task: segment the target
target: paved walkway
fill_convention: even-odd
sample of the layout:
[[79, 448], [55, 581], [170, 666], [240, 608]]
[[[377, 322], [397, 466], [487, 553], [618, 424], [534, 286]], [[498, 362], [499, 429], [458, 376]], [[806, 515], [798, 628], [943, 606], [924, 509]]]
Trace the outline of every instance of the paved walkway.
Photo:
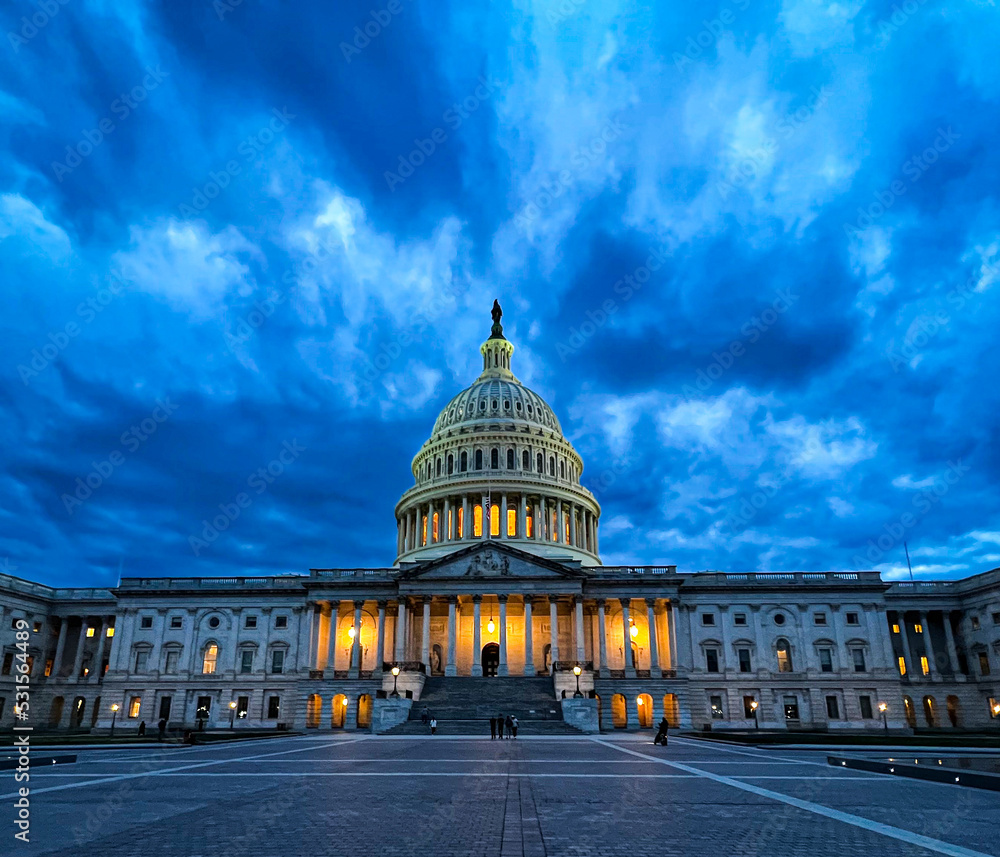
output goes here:
[[[544, 737], [491, 742], [488, 738], [331, 736], [319, 735], [144, 753], [113, 749], [81, 752], [78, 764], [32, 771], [31, 845], [12, 842], [2, 853], [39, 855], [122, 854], [131, 857], [264, 857], [396, 855], [443, 857], [450, 855], [628, 855], [879, 855], [1000, 855], [1000, 801], [994, 793], [830, 768], [823, 752], [722, 747], [702, 741], [674, 738], [666, 750], [651, 745], [648, 736]], [[0, 819], [5, 836], [12, 836], [13, 774], [0, 775]]]

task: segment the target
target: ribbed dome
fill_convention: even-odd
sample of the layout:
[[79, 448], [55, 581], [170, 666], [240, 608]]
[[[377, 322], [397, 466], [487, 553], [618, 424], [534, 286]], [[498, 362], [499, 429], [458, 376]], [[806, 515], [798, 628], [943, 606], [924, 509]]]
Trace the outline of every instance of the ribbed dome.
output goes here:
[[515, 380], [494, 377], [480, 379], [454, 397], [439, 414], [432, 431], [432, 438], [449, 429], [481, 422], [495, 423], [499, 419], [514, 420], [520, 423], [527, 423], [562, 434], [559, 422], [549, 405], [535, 392], [525, 387]]

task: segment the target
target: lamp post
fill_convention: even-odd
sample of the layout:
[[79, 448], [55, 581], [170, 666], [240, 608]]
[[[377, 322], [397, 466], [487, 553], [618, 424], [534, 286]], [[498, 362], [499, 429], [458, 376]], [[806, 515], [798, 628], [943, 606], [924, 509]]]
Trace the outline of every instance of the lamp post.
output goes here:
[[752, 712], [755, 723], [755, 729], [759, 729], [758, 710], [759, 704], [757, 700], [752, 700], [750, 703], [750, 707]]
[[111, 705], [110, 709], [111, 708], [113, 715], [110, 733], [110, 737], [113, 737], [117, 712], [119, 709], [119, 705], [116, 703]]
[[887, 733], [888, 730], [887, 721], [887, 711], [888, 705], [884, 702], [880, 702], [878, 705], [878, 710], [880, 711], [883, 722], [884, 729]]
[[400, 672], [400, 668], [394, 665], [391, 670], [393, 676], [394, 682], [393, 690], [391, 694], [391, 698], [398, 698], [399, 696], [397, 688], [397, 682], [398, 676]]
[[237, 704], [234, 700], [229, 703], [230, 712], [231, 710], [230, 726], [231, 731], [234, 727], [235, 709], [236, 711]]
[[580, 676], [582, 672], [581, 668], [578, 664], [573, 667], [573, 672], [576, 678], [576, 689], [574, 694], [574, 698], [581, 698], [583, 695], [580, 689]]
[[996, 719], [1000, 719], [1000, 702], [994, 702], [991, 707], [993, 717]]

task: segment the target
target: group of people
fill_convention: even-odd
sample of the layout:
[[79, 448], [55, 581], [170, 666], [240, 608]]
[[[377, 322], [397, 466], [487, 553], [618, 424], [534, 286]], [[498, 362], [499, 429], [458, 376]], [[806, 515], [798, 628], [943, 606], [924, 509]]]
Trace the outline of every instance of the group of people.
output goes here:
[[421, 712], [421, 722], [425, 725], [429, 725], [431, 735], [436, 734], [437, 724], [437, 720], [430, 715], [429, 709], [425, 706]]
[[511, 739], [517, 737], [518, 727], [518, 720], [515, 716], [498, 714], [494, 717], [490, 716], [491, 739]]

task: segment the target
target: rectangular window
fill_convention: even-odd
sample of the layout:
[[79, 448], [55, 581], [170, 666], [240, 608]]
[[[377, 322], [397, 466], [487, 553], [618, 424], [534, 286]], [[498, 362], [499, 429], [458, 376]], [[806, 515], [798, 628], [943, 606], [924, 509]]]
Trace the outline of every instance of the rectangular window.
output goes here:
[[253, 662], [253, 650], [246, 649], [241, 652], [240, 674], [248, 674], [252, 672]]
[[257, 616], [253, 615], [246, 615], [244, 622], [244, 627], [247, 629], [255, 629], [257, 626]]
[[840, 719], [839, 704], [838, 698], [835, 696], [826, 696], [826, 706], [828, 719], [835, 720]]
[[196, 719], [201, 720], [205, 720], [209, 719], [211, 707], [211, 696], [199, 696], [198, 698], [196, 712]]
[[34, 622], [33, 627], [33, 632], [36, 633], [40, 633], [42, 629], [42, 623], [40, 622]]
[[141, 697], [137, 696], [132, 696], [129, 701], [128, 712], [128, 718], [138, 718], [140, 713], [141, 703]]
[[268, 699], [267, 714], [267, 719], [276, 719], [279, 717], [280, 709], [280, 700], [278, 696], [270, 696]]
[[832, 650], [828, 648], [823, 648], [819, 650], [821, 672], [828, 673], [833, 672]]
[[147, 671], [149, 652], [146, 650], [136, 651], [135, 663], [135, 667], [134, 671], [137, 673], [143, 673]]
[[6, 697], [0, 697], [0, 719], [2, 719], [5, 707]]
[[995, 625], [1000, 625], [1000, 612], [994, 612], [991, 614], [992, 618], [992, 623]]
[[91, 638], [95, 636], [95, 628], [93, 627], [88, 627], [86, 632], [86, 636], [87, 638]]
[[11, 652], [4, 653], [2, 669], [0, 669], [0, 674], [5, 675], [10, 675], [12, 670], [14, 654]]
[[923, 656], [920, 658], [922, 673], [925, 676], [929, 674], [929, 662], [927, 656]]
[[[514, 507], [509, 507], [507, 513], [507, 535], [512, 538], [516, 536], [517, 524], [517, 511]], [[571, 532], [570, 529], [567, 525], [567, 533]]]
[[707, 613], [702, 615], [702, 626], [715, 626], [715, 618], [714, 614]]
[[115, 630], [113, 626], [107, 628], [106, 633], [106, 638], [110, 638], [114, 637], [114, 632]]
[[183, 628], [183, 617], [176, 616], [170, 618], [170, 629], [176, 630]]
[[873, 708], [871, 698], [872, 697], [865, 695], [859, 697], [859, 701], [862, 719], [873, 719]]
[[847, 625], [859, 625], [859, 614], [856, 612], [846, 612], [846, 621]]
[[158, 719], [161, 719], [169, 721], [172, 703], [172, 696], [165, 696], [160, 699], [159, 715]]
[[864, 651], [859, 648], [852, 651], [854, 670], [856, 672], [866, 672], [866, 665]]
[[974, 615], [970, 617], [971, 626], [972, 630], [980, 630], [980, 621], [978, 616]]
[[283, 615], [275, 616], [275, 629], [282, 629], [287, 628], [288, 621], [288, 617]]
[[[153, 618], [150, 616], [144, 616], [140, 618], [140, 629], [151, 629], [153, 624]], [[88, 629], [88, 636], [92, 636], [89, 631], [93, 629]]]
[[500, 536], [500, 526], [501, 524], [499, 506], [496, 504], [492, 504], [489, 508], [489, 512], [490, 518], [489, 522], [490, 526], [490, 534], [493, 536]]
[[715, 649], [707, 649], [705, 653], [706, 657], [706, 671], [712, 673], [719, 673], [719, 664], [718, 651]]
[[47, 677], [51, 676], [52, 671], [54, 664], [54, 659], [50, 658], [45, 661], [44, 676]]
[[751, 695], [749, 696], [743, 696], [743, 701], [744, 719], [754, 719], [755, 710], [753, 704], [755, 701], [755, 697]]
[[712, 719], [724, 719], [724, 712], [722, 704], [722, 696], [711, 696], [710, 701], [711, 715]]
[[739, 626], [746, 626], [747, 622], [746, 613], [734, 613], [734, 625]]
[[[979, 652], [978, 657], [981, 675], [985, 676], [990, 674], [990, 664], [988, 654], [985, 652]], [[8, 674], [7, 662], [5, 657], [5, 662], [4, 666], [5, 670], [4, 674]]]
[[166, 656], [165, 672], [168, 674], [176, 674], [178, 665], [180, 652], [177, 650], [168, 650]]
[[923, 632], [923, 625], [919, 623], [915, 623], [913, 627], [916, 634], [922, 634]]
[[525, 523], [525, 537], [529, 539], [534, 538], [534, 510], [531, 506], [527, 507]]
[[904, 656], [900, 656], [897, 658], [898, 668], [900, 676], [905, 676], [907, 671], [905, 658]]
[[795, 696], [785, 696], [783, 706], [786, 720], [799, 720], [799, 711], [797, 699]]
[[826, 614], [823, 612], [818, 612], [814, 614], [814, 624], [818, 626], [827, 626], [827, 621]]
[[742, 648], [738, 650], [739, 666], [740, 673], [749, 673], [752, 671], [750, 650], [746, 648]]
[[249, 704], [249, 696], [239, 696], [237, 700], [236, 717], [239, 719], [244, 719], [248, 716]]
[[276, 650], [272, 652], [272, 673], [277, 674], [281, 674], [283, 671], [284, 657], [285, 653], [284, 650]]
[[895, 623], [892, 626], [892, 631], [895, 635], [900, 633], [900, 628], [899, 624]]

